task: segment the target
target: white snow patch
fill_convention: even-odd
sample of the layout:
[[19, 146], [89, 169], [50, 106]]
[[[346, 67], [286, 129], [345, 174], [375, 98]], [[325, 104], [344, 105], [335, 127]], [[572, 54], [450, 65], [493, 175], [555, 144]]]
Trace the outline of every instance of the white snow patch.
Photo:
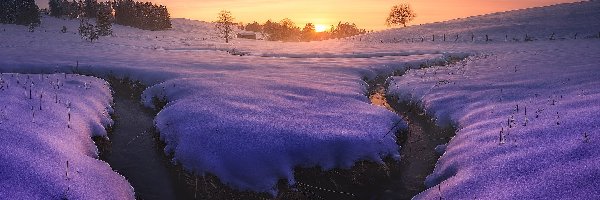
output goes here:
[[432, 188], [418, 195], [416, 199], [470, 199], [474, 198], [489, 199], [600, 199], [598, 172], [600, 168], [600, 93], [600, 41], [546, 43], [538, 45], [521, 45], [513, 47], [522, 51], [493, 50], [450, 67], [438, 67], [410, 71], [401, 77], [393, 77], [388, 93], [397, 96], [402, 100], [417, 102], [442, 125], [452, 122], [459, 128], [456, 136], [450, 141], [433, 174], [427, 177], [426, 185]]
[[134, 199], [133, 190], [125, 178], [112, 171], [108, 164], [97, 159], [98, 155], [97, 149], [91, 136], [106, 136], [105, 128], [113, 123], [109, 115], [111, 111], [110, 103], [112, 99], [108, 84], [103, 80], [85, 76], [58, 74], [49, 75], [31, 74], [0, 74], [0, 189], [0, 197], [4, 199], [104, 199], [108, 197], [116, 199]]

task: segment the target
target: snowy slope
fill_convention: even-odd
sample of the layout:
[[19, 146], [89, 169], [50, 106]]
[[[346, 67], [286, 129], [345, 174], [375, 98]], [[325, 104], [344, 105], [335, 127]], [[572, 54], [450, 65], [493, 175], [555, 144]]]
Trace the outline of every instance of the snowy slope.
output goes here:
[[[596, 1], [522, 10], [389, 31], [372, 34], [374, 41], [391, 41], [406, 35], [438, 35], [438, 42], [424, 42], [442, 48], [473, 52], [478, 55], [450, 67], [439, 67], [410, 71], [401, 77], [390, 79], [389, 95], [397, 97], [400, 101], [414, 103], [420, 106], [441, 125], [454, 125], [459, 130], [447, 146], [433, 173], [427, 177], [426, 185], [431, 188], [418, 195], [416, 199], [600, 199], [598, 178], [600, 145], [597, 134], [600, 130], [598, 112], [600, 108], [600, 81], [600, 41], [597, 35], [600, 28], [600, 2]], [[481, 35], [474, 45], [469, 42], [439, 42], [440, 34], [471, 35]], [[538, 42], [529, 43], [517, 42], [504, 42], [504, 36], [517, 37], [524, 34], [537, 38]], [[552, 41], [547, 38], [554, 31], [558, 40], [563, 36], [565, 41]], [[481, 36], [485, 34], [497, 39], [486, 44]], [[577, 41], [573, 36], [576, 32], [579, 36]]]
[[[376, 76], [441, 60], [447, 55], [460, 55], [507, 51], [515, 54], [526, 45], [528, 49], [545, 50], [598, 44], [595, 39], [587, 38], [598, 30], [598, 2], [588, 2], [499, 14], [382, 32], [347, 40], [334, 40], [321, 42], [293, 43], [241, 40], [226, 45], [217, 38], [209, 23], [178, 19], [174, 21], [172, 30], [151, 32], [115, 25], [114, 36], [102, 38], [94, 44], [82, 40], [75, 34], [78, 21], [44, 17], [41, 28], [30, 34], [24, 26], [0, 25], [0, 72], [44, 73], [61, 72], [83, 72], [102, 77], [112, 75], [140, 80], [151, 87], [144, 94], [144, 104], [151, 106], [153, 97], [164, 98], [169, 103], [158, 115], [155, 121], [167, 146], [165, 152], [175, 155], [174, 159], [193, 172], [215, 174], [224, 182], [235, 188], [257, 191], [276, 192], [274, 188], [276, 181], [283, 178], [293, 185], [292, 169], [298, 166], [308, 167], [319, 166], [325, 169], [350, 166], [358, 160], [378, 161], [387, 156], [398, 158], [399, 154], [394, 137], [383, 137], [401, 118], [383, 108], [370, 105], [366, 96], [364, 79], [372, 79]], [[557, 38], [569, 34], [581, 33], [578, 40], [535, 42], [531, 43], [501, 42], [470, 42], [380, 43], [381, 39], [390, 42], [396, 37], [452, 33], [468, 34], [472, 32], [492, 34], [494, 39], [519, 29], [538, 38], [549, 33], [539, 27], [546, 27], [557, 33]], [[227, 53], [235, 50], [249, 56], [234, 56]], [[62, 26], [68, 26], [69, 33], [63, 34], [59, 32]], [[429, 184], [441, 179], [433, 175]], [[570, 13], [574, 13], [572, 18], [562, 18]], [[507, 21], [501, 24], [494, 16]], [[598, 50], [591, 47], [590, 55]], [[517, 25], [526, 21], [528, 25]], [[453, 121], [451, 117], [441, 118]]]
[[91, 136], [106, 136], [105, 127], [112, 123], [109, 114], [112, 98], [106, 82], [96, 78], [63, 74], [45, 75], [0, 74], [0, 112], [0, 189], [0, 198], [7, 199], [134, 199], [133, 190], [125, 178], [116, 173], [104, 162], [97, 160], [97, 150]]
[[433, 174], [428, 177], [426, 184], [432, 188], [419, 195], [417, 199], [594, 199], [600, 198], [600, 173], [600, 97], [600, 41], [581, 41], [577, 42], [560, 42], [549, 44], [532, 44], [515, 46], [521, 51], [505, 51], [508, 47], [490, 51], [451, 67], [437, 67], [420, 70], [411, 70], [405, 76], [392, 78], [389, 93], [404, 101], [409, 101], [420, 105], [441, 124], [453, 123], [459, 129], [455, 136], [447, 146], [446, 151], [438, 163]]
[[567, 39], [597, 37], [600, 32], [600, 15], [597, 14], [600, 9], [600, 2], [596, 1], [588, 2], [573, 3], [542, 7], [517, 10], [471, 17], [443, 22], [432, 23], [419, 26], [413, 26], [406, 28], [400, 28], [378, 32], [364, 36], [359, 36], [352, 38], [355, 40], [360, 38], [364, 41], [381, 42], [421, 42], [422, 36], [425, 41], [431, 41], [434, 34], [437, 43], [442, 42], [445, 33], [447, 42], [454, 42], [458, 34], [458, 41], [465, 42], [471, 42], [474, 35], [475, 42], [486, 42], [486, 34], [491, 42], [503, 42], [507, 41], [512, 42], [525, 40], [526, 35], [533, 40], [549, 40], [554, 32], [554, 39], [560, 40]]

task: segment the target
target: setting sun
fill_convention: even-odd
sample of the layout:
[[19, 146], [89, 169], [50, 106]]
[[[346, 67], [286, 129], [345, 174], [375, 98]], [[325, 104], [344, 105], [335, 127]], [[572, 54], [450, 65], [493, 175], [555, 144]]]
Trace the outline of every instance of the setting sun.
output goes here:
[[318, 32], [325, 32], [328, 28], [328, 26], [326, 25], [320, 24], [316, 24], [315, 27], [315, 31]]

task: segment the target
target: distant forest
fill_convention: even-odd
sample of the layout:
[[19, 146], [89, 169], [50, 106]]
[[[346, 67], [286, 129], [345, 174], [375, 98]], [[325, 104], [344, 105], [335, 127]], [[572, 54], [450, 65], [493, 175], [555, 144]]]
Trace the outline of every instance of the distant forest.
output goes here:
[[366, 30], [358, 28], [354, 23], [344, 22], [345, 23], [339, 22], [336, 27], [332, 25], [329, 30], [322, 32], [316, 32], [314, 24], [308, 23], [302, 28], [296, 26], [294, 22], [287, 18], [279, 22], [274, 22], [269, 20], [262, 24], [255, 22], [247, 24], [243, 24], [239, 25], [241, 30], [251, 31], [261, 33], [265, 36], [267, 40], [278, 41], [289, 41], [293, 42], [298, 41], [310, 41], [343, 38], [366, 33]]
[[50, 15], [56, 17], [64, 17], [77, 18], [81, 17], [94, 18], [103, 8], [108, 7], [113, 10], [114, 18], [114, 23], [122, 25], [129, 26], [146, 30], [163, 30], [171, 28], [171, 24], [170, 15], [167, 8], [162, 5], [156, 5], [149, 2], [136, 2], [132, 0], [116, 0], [103, 3], [99, 3], [95, 0], [76, 1], [60, 0], [50, 0], [49, 5]]
[[7, 24], [30, 25], [36, 25], [40, 23], [39, 7], [36, 4], [34, 0], [0, 0], [0, 23]]

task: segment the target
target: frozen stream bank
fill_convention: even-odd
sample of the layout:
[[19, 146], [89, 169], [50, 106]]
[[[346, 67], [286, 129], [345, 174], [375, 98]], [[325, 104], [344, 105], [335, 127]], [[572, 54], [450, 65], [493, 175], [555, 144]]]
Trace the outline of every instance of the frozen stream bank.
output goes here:
[[109, 163], [114, 170], [126, 177], [126, 178], [134, 188], [137, 199], [188, 199], [190, 195], [186, 196], [185, 188], [178, 179], [178, 175], [161, 149], [161, 144], [156, 134], [153, 122], [155, 112], [143, 106], [140, 102], [140, 93], [144, 88], [137, 84], [131, 84], [127, 81], [112, 79], [108, 79], [114, 92], [114, 111], [113, 118], [115, 123], [109, 134], [110, 141], [97, 139], [96, 140], [100, 150], [100, 158]]

